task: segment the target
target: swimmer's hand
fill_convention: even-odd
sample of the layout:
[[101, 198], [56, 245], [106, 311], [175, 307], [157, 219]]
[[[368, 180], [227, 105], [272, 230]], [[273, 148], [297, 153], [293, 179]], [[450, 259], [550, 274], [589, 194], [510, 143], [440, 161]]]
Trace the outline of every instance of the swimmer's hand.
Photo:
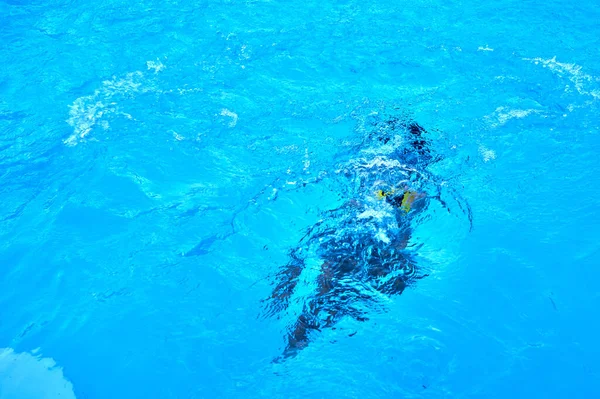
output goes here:
[[409, 212], [412, 206], [413, 202], [417, 199], [418, 195], [418, 193], [414, 191], [406, 191], [403, 196], [400, 208], [407, 213]]

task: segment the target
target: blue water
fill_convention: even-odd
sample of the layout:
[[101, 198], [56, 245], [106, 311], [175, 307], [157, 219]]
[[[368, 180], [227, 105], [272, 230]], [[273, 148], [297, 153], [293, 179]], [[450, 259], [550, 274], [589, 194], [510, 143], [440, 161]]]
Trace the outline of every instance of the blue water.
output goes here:
[[[0, 13], [0, 399], [57, 398], [592, 398], [600, 395], [599, 261], [600, 251], [598, 163], [600, 113], [599, 10], [595, 2], [533, 1], [342, 1], [336, 2], [210, 1], [73, 2], [1, 0]], [[285, 361], [273, 362], [282, 352], [287, 326], [285, 317], [263, 317], [262, 304], [272, 288], [272, 279], [309, 228], [342, 202], [351, 182], [334, 172], [360, 157], [369, 118], [390, 114], [417, 122], [427, 130], [431, 148], [442, 159], [430, 168], [445, 191], [451, 213], [435, 207], [415, 227], [410, 241], [428, 275], [397, 295], [383, 295], [364, 323], [348, 317], [312, 335], [310, 345]], [[472, 212], [472, 227], [460, 204]]]

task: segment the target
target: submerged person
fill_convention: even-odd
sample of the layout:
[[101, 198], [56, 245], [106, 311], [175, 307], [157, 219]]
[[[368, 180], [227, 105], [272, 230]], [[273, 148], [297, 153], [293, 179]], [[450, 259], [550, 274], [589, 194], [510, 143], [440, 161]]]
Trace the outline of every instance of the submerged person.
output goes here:
[[346, 202], [339, 208], [325, 212], [323, 219], [309, 229], [296, 248], [291, 251], [289, 263], [277, 273], [274, 290], [266, 302], [267, 315], [275, 315], [287, 309], [301, 282], [313, 277], [313, 292], [302, 304], [302, 308], [286, 335], [286, 347], [282, 357], [289, 357], [308, 345], [312, 332], [331, 327], [345, 317], [365, 322], [369, 310], [379, 305], [381, 295], [400, 295], [410, 283], [425, 276], [416, 263], [414, 253], [407, 248], [411, 234], [411, 222], [426, 206], [428, 197], [423, 188], [424, 170], [433, 160], [424, 138], [425, 130], [415, 123], [393, 118], [372, 123], [372, 134], [368, 135], [359, 155], [337, 172], [349, 182]]

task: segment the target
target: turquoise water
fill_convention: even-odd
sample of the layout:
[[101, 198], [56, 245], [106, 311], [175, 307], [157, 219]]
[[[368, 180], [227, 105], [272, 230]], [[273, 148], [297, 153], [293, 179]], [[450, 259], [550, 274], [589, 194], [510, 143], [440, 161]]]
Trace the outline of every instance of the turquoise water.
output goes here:
[[[596, 397], [600, 389], [597, 309], [600, 303], [598, 206], [600, 70], [598, 44], [600, 12], [594, 2], [370, 2], [192, 2], [54, 2], [0, 1], [0, 271], [0, 398], [532, 398]], [[372, 192], [357, 183], [356, 164], [389, 155], [370, 135], [383, 128], [387, 117], [416, 122], [426, 130], [428, 146], [438, 161], [414, 166], [432, 179], [414, 183], [430, 195], [438, 191], [446, 206], [433, 199], [411, 223], [409, 252], [427, 277], [414, 281], [399, 295], [378, 294], [364, 321], [348, 316], [311, 334], [308, 346], [279, 362], [293, 320], [314, 294], [309, 283], [300, 289], [290, 312], [265, 317], [264, 300], [270, 295], [276, 274], [287, 266], [307, 231], [321, 220], [340, 226], [327, 211]]]

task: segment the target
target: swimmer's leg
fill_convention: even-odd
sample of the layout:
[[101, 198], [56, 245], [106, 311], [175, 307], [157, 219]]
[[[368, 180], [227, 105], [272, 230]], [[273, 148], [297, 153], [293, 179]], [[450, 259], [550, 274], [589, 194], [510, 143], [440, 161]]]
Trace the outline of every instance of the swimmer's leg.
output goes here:
[[265, 302], [267, 302], [266, 309], [266, 315], [271, 316], [284, 310], [289, 306], [289, 299], [298, 283], [298, 279], [305, 265], [304, 260], [292, 255], [292, 260], [280, 271], [275, 276], [276, 283], [270, 296]]
[[417, 279], [419, 274], [419, 269], [416, 262], [410, 252], [406, 251], [411, 235], [411, 230], [406, 228], [390, 245], [386, 251], [382, 251], [378, 256], [373, 258], [369, 270], [369, 276], [376, 282], [375, 289], [382, 293], [390, 295], [398, 295], [403, 292], [411, 280]]
[[309, 340], [309, 335], [310, 331], [320, 331], [320, 326], [315, 320], [315, 316], [308, 313], [302, 313], [299, 317], [286, 336], [286, 346], [283, 353], [283, 357], [287, 358], [296, 355], [301, 350], [308, 346]]
[[375, 287], [379, 292], [389, 295], [400, 295], [410, 283], [428, 276], [428, 274], [423, 274], [414, 259], [408, 257], [400, 260], [400, 263], [395, 271], [391, 273], [390, 277], [382, 279], [382, 282]]
[[[305, 306], [302, 313], [291, 327], [286, 337], [286, 347], [282, 356], [285, 358], [293, 356], [308, 345], [310, 337], [309, 336], [311, 331], [320, 331], [323, 323], [320, 319], [323, 308], [323, 303], [327, 301], [327, 297], [334, 287], [333, 271], [334, 267], [329, 261], [325, 261], [321, 266], [321, 274], [317, 277], [318, 288], [315, 297], [308, 302]], [[328, 322], [336, 315], [329, 313], [324, 322], [326, 328], [332, 323]]]

